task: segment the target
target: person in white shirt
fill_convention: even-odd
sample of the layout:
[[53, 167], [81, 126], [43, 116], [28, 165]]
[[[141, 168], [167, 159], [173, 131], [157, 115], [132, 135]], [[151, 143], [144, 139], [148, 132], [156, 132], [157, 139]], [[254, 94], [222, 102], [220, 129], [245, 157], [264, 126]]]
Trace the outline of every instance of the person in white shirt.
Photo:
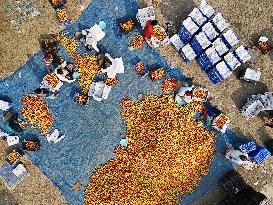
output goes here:
[[65, 135], [61, 135], [61, 137], [58, 129], [55, 129], [52, 134], [49, 135], [49, 134], [46, 136], [47, 140], [49, 143], [52, 142], [57, 143], [63, 139], [64, 139]]
[[108, 78], [115, 78], [116, 74], [119, 73], [124, 73], [124, 66], [122, 58], [115, 58], [115, 59], [110, 56], [110, 54], [106, 53], [105, 56], [111, 61], [111, 65], [108, 67], [102, 70], [103, 73], [106, 73]]
[[97, 24], [96, 24], [89, 29], [82, 30], [82, 32], [81, 33], [83, 38], [80, 39], [81, 42], [85, 44], [84, 45], [90, 49], [92, 48], [99, 52], [99, 50], [97, 46], [98, 42], [99, 41], [103, 39], [105, 35], [105, 33], [101, 27]]
[[0, 130], [0, 137], [2, 137], [2, 139], [7, 141], [8, 145], [8, 146], [12, 146], [18, 144], [19, 142], [19, 136], [11, 136], [7, 133], [4, 132]]
[[70, 83], [75, 81], [77, 79], [73, 79], [73, 77], [72, 70], [70, 73], [67, 68], [66, 70], [66, 66], [70, 66], [70, 64], [68, 65], [65, 64], [67, 63], [62, 63], [64, 64], [59, 65], [54, 72], [59, 79], [60, 80], [64, 82]]
[[250, 161], [250, 160], [247, 154], [240, 151], [241, 150], [236, 150], [232, 148], [230, 148], [226, 151], [225, 158], [229, 160], [235, 165], [241, 166], [248, 170], [252, 170], [254, 165], [254, 163]]
[[8, 102], [1, 100], [0, 101], [0, 110], [6, 111], [11, 108], [12, 104]]

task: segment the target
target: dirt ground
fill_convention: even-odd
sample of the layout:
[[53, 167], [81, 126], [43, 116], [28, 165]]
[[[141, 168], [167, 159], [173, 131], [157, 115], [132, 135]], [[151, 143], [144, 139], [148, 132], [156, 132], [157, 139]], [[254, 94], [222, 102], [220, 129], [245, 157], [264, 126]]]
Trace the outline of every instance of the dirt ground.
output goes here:
[[[18, 12], [11, 11], [7, 9], [9, 4], [16, 5], [16, 0], [0, 0], [0, 13], [1, 17], [0, 24], [0, 56], [1, 60], [0, 65], [0, 78], [9, 75], [15, 71], [29, 59], [39, 51], [40, 47], [38, 39], [43, 35], [49, 34], [53, 34], [63, 30], [65, 27], [59, 25], [56, 19], [56, 13], [49, 1], [39, 0], [21, 0], [17, 2], [29, 1], [33, 7], [37, 9], [40, 13], [40, 15], [36, 17], [31, 17], [31, 14], [21, 25], [15, 26], [9, 22], [15, 19], [18, 19]], [[81, 10], [81, 6], [86, 7], [91, 0], [84, 0], [82, 4], [79, 3], [79, 0], [73, 1], [67, 1], [66, 5], [68, 9], [70, 18], [72, 22], [76, 21], [82, 12]], [[19, 7], [23, 10], [24, 11], [23, 6]]]
[[[172, 46], [170, 45], [157, 50], [167, 59], [168, 63], [174, 63], [181, 68], [184, 74], [188, 77], [193, 77], [193, 81], [209, 88], [213, 98], [211, 102], [229, 116], [231, 120], [230, 126], [240, 135], [244, 138], [253, 137], [258, 143], [263, 144], [266, 139], [273, 138], [273, 130], [264, 126], [264, 119], [269, 114], [263, 113], [253, 119], [247, 120], [239, 113], [239, 109], [243, 106], [249, 96], [267, 91], [273, 91], [273, 70], [272, 66], [273, 56], [273, 51], [267, 55], [260, 55], [257, 59], [255, 64], [249, 67], [260, 68], [262, 74], [260, 83], [254, 85], [238, 80], [234, 74], [223, 82], [217, 85], [212, 85], [208, 78], [195, 62], [191, 64], [186, 64]], [[54, 10], [47, 1], [34, 1], [41, 13], [42, 16], [31, 18], [19, 28], [19, 31], [11, 26], [9, 21], [11, 17], [6, 16], [6, 12], [2, 6], [5, 0], [0, 0], [1, 5], [0, 10], [1, 19], [0, 24], [0, 54], [1, 60], [0, 65], [1, 77], [9, 75], [22, 65], [32, 56], [39, 51], [38, 39], [40, 35], [57, 32], [64, 29], [56, 23]], [[273, 43], [273, 13], [272, 0], [210, 0], [209, 3], [213, 5], [225, 18], [240, 38], [242, 43], [248, 46], [254, 45], [261, 34], [267, 36]], [[42, 173], [26, 159], [27, 165], [31, 173], [14, 191], [8, 191], [0, 181], [0, 204], [9, 204], [38, 205], [49, 204], [59, 205], [66, 203], [60, 193]], [[156, 16], [162, 26], [168, 19], [173, 21], [176, 29], [182, 21], [200, 1], [198, 0], [154, 0], [156, 11]], [[273, 199], [273, 158], [270, 158], [266, 163], [251, 172], [245, 170], [239, 169], [240, 173], [249, 185], [262, 192]], [[194, 204], [198, 205], [216, 204], [224, 195], [217, 186], [206, 196]], [[71, 18], [75, 21], [81, 12], [80, 5], [77, 1], [68, 1], [68, 8]], [[152, 1], [144, 0], [138, 0], [141, 7], [152, 4]], [[4, 154], [3, 142], [0, 142], [0, 151]], [[86, 0], [83, 5], [86, 5], [90, 2]]]
[[[268, 115], [268, 113], [262, 113], [253, 119], [247, 120], [240, 114], [239, 110], [246, 102], [247, 98], [254, 94], [262, 93], [268, 91], [273, 92], [273, 70], [272, 66], [273, 56], [273, 51], [267, 55], [259, 55], [254, 65], [248, 65], [251, 67], [260, 69], [262, 73], [261, 82], [254, 85], [238, 80], [234, 74], [232, 76], [218, 85], [212, 85], [209, 81], [205, 74], [195, 62], [191, 64], [186, 64], [172, 46], [159, 49], [159, 51], [170, 63], [173, 62], [178, 65], [186, 76], [192, 77], [194, 82], [201, 84], [209, 89], [213, 98], [211, 102], [231, 118], [230, 126], [236, 133], [244, 138], [254, 138], [258, 143], [262, 144], [267, 140], [273, 138], [273, 129], [264, 126], [264, 120]], [[273, 43], [273, 9], [271, 0], [264, 0], [260, 1], [250, 0], [234, 0], [230, 1], [224, 0], [210, 0], [209, 2], [217, 11], [222, 13], [224, 17], [240, 38], [242, 43], [247, 46], [252, 46], [256, 44], [260, 35], [266, 35]], [[156, 9], [157, 18], [162, 25], [167, 21], [172, 20], [176, 29], [178, 28], [181, 22], [179, 19], [185, 19], [187, 14], [189, 14], [194, 7], [201, 2], [198, 0], [161, 0]], [[273, 200], [273, 194], [272, 190], [273, 184], [273, 158], [271, 158], [262, 165], [253, 171], [248, 171], [241, 169], [237, 169], [247, 183], [257, 190], [265, 194]], [[208, 195], [196, 202], [196, 205], [215, 204], [226, 195], [217, 187]], [[145, 1], [143, 4], [149, 5], [150, 2]]]
[[[0, 56], [1, 60], [0, 65], [0, 79], [11, 74], [41, 49], [38, 40], [41, 35], [52, 33], [56, 33], [66, 28], [57, 24], [55, 11], [48, 1], [36, 0], [30, 0], [31, 4], [38, 9], [41, 15], [36, 17], [30, 17], [22, 24], [16, 27], [9, 22], [17, 18], [19, 16], [15, 13], [8, 12], [6, 8], [9, 2], [16, 6], [16, 0], [0, 0]], [[63, 205], [67, 203], [59, 191], [45, 175], [36, 167], [32, 164], [30, 160], [26, 157], [23, 162], [31, 173], [13, 190], [9, 191], [0, 179], [0, 205]], [[77, 1], [68, 1], [66, 5], [72, 22], [77, 20], [82, 12], [82, 6], [86, 7], [89, 4], [90, 0], [84, 0], [82, 4]], [[4, 162], [4, 156], [7, 144], [0, 140], [0, 166], [2, 166]]]

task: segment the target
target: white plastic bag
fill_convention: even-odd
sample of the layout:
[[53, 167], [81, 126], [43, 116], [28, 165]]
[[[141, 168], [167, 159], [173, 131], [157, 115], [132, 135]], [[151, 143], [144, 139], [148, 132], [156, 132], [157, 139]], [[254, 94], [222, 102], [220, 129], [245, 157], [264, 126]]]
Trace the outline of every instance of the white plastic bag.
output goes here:
[[8, 102], [1, 100], [0, 101], [0, 110], [6, 111], [11, 108], [12, 104]]

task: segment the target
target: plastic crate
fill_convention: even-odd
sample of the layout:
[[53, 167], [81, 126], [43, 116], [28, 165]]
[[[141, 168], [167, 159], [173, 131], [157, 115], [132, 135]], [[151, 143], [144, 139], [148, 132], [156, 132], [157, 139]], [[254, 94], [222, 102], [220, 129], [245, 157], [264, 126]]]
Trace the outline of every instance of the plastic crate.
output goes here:
[[192, 47], [188, 44], [186, 45], [181, 49], [180, 53], [187, 62], [189, 62], [193, 60], [196, 56], [196, 54]]
[[26, 140], [22, 142], [22, 149], [28, 151], [38, 151], [38, 150], [40, 146], [40, 144], [38, 140]]
[[193, 37], [192, 41], [191, 42], [192, 47], [198, 55], [202, 53], [207, 48], [211, 45], [211, 42], [210, 41], [204, 32], [200, 32], [200, 33]]
[[134, 30], [136, 27], [136, 22], [132, 19], [128, 19], [124, 20], [120, 22], [119, 21], [119, 26], [121, 30], [124, 34], [127, 34]]
[[247, 153], [251, 152], [252, 151], [256, 150], [256, 144], [252, 141], [250, 141], [246, 143], [240, 145], [239, 148], [242, 152]]
[[228, 178], [226, 178], [222, 180], [222, 186], [225, 192], [231, 199], [236, 198], [234, 197], [238, 194], [239, 190], [238, 188], [234, 186], [233, 182]]
[[206, 35], [209, 39], [209, 40], [213, 41], [219, 34], [215, 29], [211, 23], [209, 22], [205, 24], [202, 28], [202, 30]]
[[187, 17], [182, 23], [180, 26], [180, 30], [185, 29], [191, 33], [192, 34], [196, 33], [199, 29], [199, 26], [193, 21], [191, 17]]
[[207, 19], [198, 8], [194, 8], [190, 14], [189, 15], [198, 26], [202, 26], [207, 20]]
[[134, 67], [137, 73], [141, 76], [143, 76], [148, 73], [148, 70], [144, 63], [141, 61], [138, 62], [138, 63], [134, 65]]
[[57, 1], [49, 0], [50, 3], [53, 7], [55, 9], [62, 7], [66, 4], [66, 0], [61, 0]]
[[215, 14], [215, 11], [213, 7], [211, 6], [210, 6], [206, 1], [203, 5], [201, 1], [201, 5], [199, 7], [200, 10], [203, 14], [205, 16], [209, 19], [210, 18]]
[[204, 52], [205, 48], [203, 48], [195, 37], [194, 37], [191, 42], [192, 43], [190, 43], [192, 47], [196, 53], [198, 55], [199, 55]]
[[267, 199], [265, 195], [259, 192], [254, 193], [256, 194], [252, 194], [250, 197], [252, 203], [253, 201], [253, 204], [259, 204], [263, 201]]
[[196, 25], [196, 23], [190, 18], [192, 17], [188, 17], [187, 19], [183, 21], [180, 27], [180, 29], [178, 33], [178, 35], [179, 35], [181, 39], [184, 43], [185, 44], [189, 43], [193, 36], [199, 29], [198, 25]]
[[273, 204], [271, 200], [267, 198], [265, 199], [258, 204], [260, 205], [272, 205]]
[[226, 79], [221, 75], [221, 73], [215, 68], [217, 67], [213, 67], [210, 71], [215, 73], [215, 74], [220, 80], [221, 81]]
[[231, 205], [232, 203], [230, 199], [231, 198], [226, 198], [222, 200], [218, 205]]
[[199, 65], [202, 69], [203, 70], [206, 72], [208, 72], [213, 65], [212, 63], [206, 54], [207, 53], [204, 53], [200, 55], [196, 60]]
[[223, 36], [223, 40], [229, 49], [230, 49], [235, 46], [235, 45], [239, 43], [239, 39], [236, 35], [232, 29], [230, 29], [224, 33]]
[[180, 51], [184, 45], [184, 44], [179, 35], [177, 34], [176, 34], [170, 38], [170, 40], [173, 45], [176, 49], [178, 51]]
[[207, 111], [208, 116], [212, 118], [213, 118], [221, 114], [221, 111], [214, 106], [210, 105], [212, 104], [207, 103], [206, 105]]
[[237, 197], [238, 196], [243, 192], [248, 189], [249, 189], [249, 186], [245, 183], [243, 179], [238, 173], [239, 172], [234, 171], [230, 171], [221, 181], [221, 184], [224, 190], [232, 200], [230, 201], [235, 201]]
[[267, 148], [271, 153], [272, 155], [273, 153], [273, 139], [271, 139], [265, 142], [266, 149]]
[[213, 45], [213, 46], [216, 50], [219, 56], [223, 56], [225, 54], [229, 51], [228, 47], [226, 46], [222, 38], [218, 38], [212, 43]]
[[67, 8], [64, 6], [62, 7], [58, 7], [56, 10], [56, 15], [60, 25], [66, 26], [70, 24], [70, 19], [69, 17]]
[[233, 71], [238, 67], [241, 65], [241, 64], [234, 54], [233, 52], [231, 52], [227, 53], [224, 57], [224, 60], [228, 66], [231, 71]]
[[251, 55], [249, 53], [243, 45], [240, 46], [236, 49], [234, 53], [235, 53], [236, 57], [238, 58], [241, 63], [245, 63], [247, 61], [251, 59]]
[[215, 84], [219, 83], [221, 81], [217, 75], [214, 70], [210, 70], [207, 74], [207, 75], [212, 83]]
[[205, 52], [208, 57], [212, 63], [212, 65], [214, 65], [220, 61], [221, 61], [221, 58], [218, 54], [214, 47], [209, 47]]
[[265, 160], [266, 159], [270, 157], [271, 155], [271, 154], [266, 148], [259, 146], [257, 146], [257, 149], [253, 151], [248, 153], [248, 154], [254, 162], [258, 164], [262, 164]]
[[227, 22], [225, 20], [221, 13], [217, 13], [219, 14], [216, 14], [213, 18], [211, 22], [213, 23], [213, 25], [219, 33], [221, 33], [229, 26]]
[[233, 183], [235, 187], [239, 189], [239, 191], [241, 191], [247, 188], [248, 188], [248, 186], [243, 179], [237, 172], [233, 171], [231, 172], [226, 176], [233, 182]]
[[182, 28], [178, 33], [179, 36], [183, 43], [185, 44], [189, 43], [193, 36], [193, 34], [192, 34], [184, 28]]
[[215, 68], [220, 75], [223, 76], [224, 79], [228, 78], [232, 73], [229, 69], [225, 62], [223, 61], [219, 62], [215, 67]]
[[153, 81], [158, 80], [166, 76], [166, 74], [164, 68], [160, 67], [160, 68], [155, 69], [149, 73], [150, 75], [151, 80]]

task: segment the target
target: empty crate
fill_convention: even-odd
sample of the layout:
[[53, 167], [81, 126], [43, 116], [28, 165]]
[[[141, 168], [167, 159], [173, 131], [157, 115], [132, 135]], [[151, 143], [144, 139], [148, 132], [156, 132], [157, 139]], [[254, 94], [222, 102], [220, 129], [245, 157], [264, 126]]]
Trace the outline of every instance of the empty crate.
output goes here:
[[186, 44], [189, 43], [194, 34], [198, 31], [199, 27], [196, 24], [191, 18], [192, 17], [189, 17], [185, 20], [184, 20], [180, 27], [180, 32], [179, 30], [178, 34], [183, 42]]
[[228, 47], [231, 48], [237, 44], [239, 43], [239, 39], [233, 31], [234, 30], [230, 29], [223, 34], [223, 39]]
[[213, 7], [206, 3], [205, 4], [201, 4], [199, 8], [203, 15], [207, 17], [208, 19], [212, 17], [214, 15], [215, 11]]
[[211, 23], [209, 22], [205, 24], [202, 28], [202, 30], [206, 35], [209, 39], [211, 41], [215, 39], [219, 34], [215, 29]]
[[197, 54], [198, 55], [202, 53], [205, 49], [211, 45], [211, 43], [207, 36], [206, 36], [204, 32], [201, 32], [195, 36], [192, 40], [191, 43], [192, 47], [195, 51]]
[[227, 64], [228, 65], [230, 70], [233, 71], [238, 67], [241, 65], [241, 64], [234, 54], [232, 53], [234, 52], [230, 52], [224, 56], [224, 60]]
[[219, 83], [221, 80], [218, 76], [215, 71], [215, 69], [211, 69], [207, 74], [207, 75], [212, 83], [215, 84]]
[[189, 15], [198, 26], [202, 26], [207, 20], [207, 19], [201, 12], [198, 8], [194, 8], [193, 10]]
[[215, 27], [218, 31], [219, 32], [221, 33], [222, 32], [229, 26], [227, 22], [225, 20], [221, 13], [218, 13], [217, 15], [213, 17], [212, 22]]
[[228, 47], [227, 47], [222, 39], [223, 38], [217, 38], [212, 44], [213, 46], [216, 50], [219, 55], [220, 56], [221, 56], [228, 52], [229, 51]]
[[241, 46], [236, 49], [235, 52], [236, 55], [241, 63], [245, 63], [247, 61], [251, 59], [251, 57], [249, 53], [242, 44]]
[[229, 77], [232, 73], [229, 69], [225, 62], [223, 61], [222, 61], [216, 65], [215, 68], [219, 74], [220, 75], [225, 79]]
[[192, 47], [188, 44], [184, 46], [181, 50], [180, 54], [184, 57], [186, 61], [192, 61], [196, 56], [196, 55]]

